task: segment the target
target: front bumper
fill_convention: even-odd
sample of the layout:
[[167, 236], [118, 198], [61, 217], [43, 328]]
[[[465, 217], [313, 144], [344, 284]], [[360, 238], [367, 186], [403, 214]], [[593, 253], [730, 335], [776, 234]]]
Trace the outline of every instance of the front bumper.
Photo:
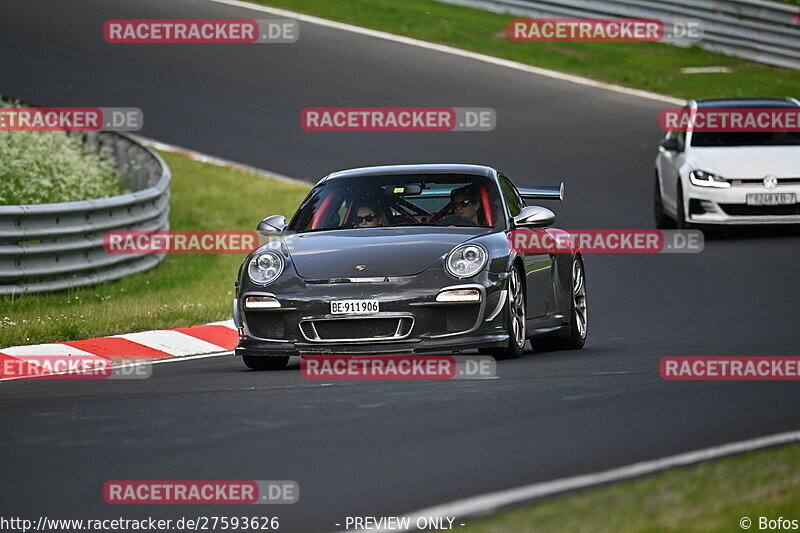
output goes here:
[[[254, 287], [245, 287], [234, 301], [234, 319], [240, 332], [239, 344], [235, 350], [236, 355], [260, 355], [391, 354], [424, 353], [504, 346], [509, 341], [502, 311], [505, 295], [506, 274], [485, 273], [467, 282], [458, 282], [443, 272], [427, 272], [420, 275], [364, 282], [329, 280], [310, 282], [299, 280], [280, 291], [270, 292]], [[330, 315], [330, 301], [344, 299], [366, 299], [379, 301], [380, 312], [366, 315]], [[437, 302], [436, 297], [441, 290], [455, 287], [479, 289], [480, 302], [461, 303]], [[280, 302], [281, 308], [252, 310], [243, 308], [247, 296], [272, 296]]]
[[800, 201], [800, 185], [780, 185], [774, 189], [768, 190], [759, 183], [743, 185], [734, 185], [727, 189], [699, 187], [687, 182], [685, 189], [687, 191], [684, 209], [690, 223], [703, 224], [751, 225], [764, 224], [800, 224], [800, 203], [777, 206], [747, 206], [747, 194], [754, 194], [793, 193], [796, 199]]

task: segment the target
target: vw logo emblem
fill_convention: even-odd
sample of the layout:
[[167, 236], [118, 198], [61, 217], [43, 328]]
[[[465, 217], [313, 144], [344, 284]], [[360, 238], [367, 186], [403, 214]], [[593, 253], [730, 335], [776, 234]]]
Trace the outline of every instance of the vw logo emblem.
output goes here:
[[763, 180], [763, 184], [766, 189], [771, 190], [776, 188], [778, 183], [777, 178], [773, 175], [766, 175]]

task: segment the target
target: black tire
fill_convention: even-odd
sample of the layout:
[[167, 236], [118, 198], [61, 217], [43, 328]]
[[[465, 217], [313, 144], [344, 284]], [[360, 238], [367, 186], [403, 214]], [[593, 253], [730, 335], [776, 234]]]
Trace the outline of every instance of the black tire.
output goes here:
[[524, 285], [522, 281], [522, 275], [519, 269], [514, 267], [509, 278], [509, 286], [505, 312], [509, 338], [508, 345], [502, 348], [481, 349], [478, 353], [493, 355], [497, 360], [518, 358], [523, 354], [526, 340], [526, 329], [525, 325], [526, 313], [526, 306]]
[[248, 368], [261, 371], [280, 370], [286, 368], [289, 360], [289, 356], [251, 356], [243, 355], [242, 359], [244, 363]]
[[571, 289], [572, 296], [571, 300], [570, 325], [568, 336], [564, 337], [541, 337], [532, 341], [533, 350], [575, 350], [584, 348], [588, 330], [588, 321], [586, 293], [586, 281], [584, 265], [581, 256], [576, 256], [572, 266]]
[[676, 225], [675, 221], [665, 213], [663, 206], [663, 202], [660, 187], [660, 182], [658, 174], [657, 172], [655, 176], [654, 197], [654, 211], [655, 225], [657, 229], [674, 229]]

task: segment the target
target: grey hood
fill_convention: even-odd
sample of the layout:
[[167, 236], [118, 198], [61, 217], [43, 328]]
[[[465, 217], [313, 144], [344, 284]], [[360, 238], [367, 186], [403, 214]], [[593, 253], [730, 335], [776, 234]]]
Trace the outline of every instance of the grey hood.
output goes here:
[[[490, 230], [489, 228], [426, 227], [415, 227], [333, 230], [286, 235], [283, 239], [299, 276], [308, 279], [325, 279], [335, 277], [405, 276], [420, 273], [456, 246]], [[364, 270], [356, 270], [357, 265], [365, 266]]]

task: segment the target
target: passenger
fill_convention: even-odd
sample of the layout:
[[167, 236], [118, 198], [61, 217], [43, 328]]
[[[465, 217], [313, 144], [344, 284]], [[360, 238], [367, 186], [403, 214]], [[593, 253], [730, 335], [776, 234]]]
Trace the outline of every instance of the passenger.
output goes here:
[[382, 212], [378, 207], [372, 204], [366, 203], [361, 205], [357, 208], [354, 223], [354, 227], [358, 228], [379, 227], [387, 225]]

